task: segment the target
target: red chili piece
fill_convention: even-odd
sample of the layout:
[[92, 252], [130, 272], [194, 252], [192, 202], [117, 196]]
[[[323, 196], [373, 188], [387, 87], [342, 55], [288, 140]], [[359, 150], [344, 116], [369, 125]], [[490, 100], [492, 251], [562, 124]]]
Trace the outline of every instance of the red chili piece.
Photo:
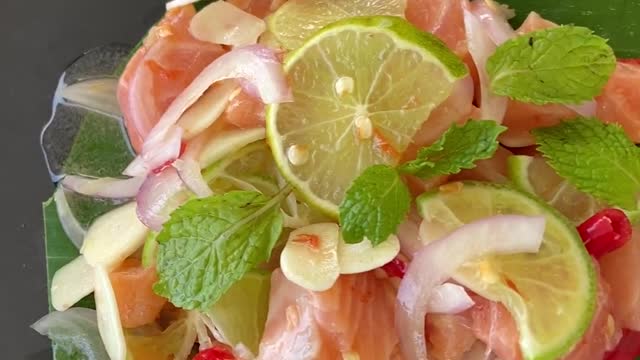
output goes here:
[[604, 209], [591, 217], [581, 224], [577, 229], [588, 251], [593, 257], [597, 259], [604, 255], [617, 249], [625, 244], [631, 238], [632, 230], [630, 222], [625, 213], [617, 209]]
[[223, 347], [219, 346], [217, 346], [201, 351], [192, 359], [194, 360], [235, 360], [235, 358], [230, 351]]
[[397, 277], [402, 279], [404, 277], [406, 270], [406, 263], [401, 260], [395, 257], [392, 261], [382, 266], [382, 269], [386, 272], [389, 277]]
[[158, 174], [162, 173], [165, 169], [169, 168], [175, 161], [176, 160], [169, 160], [165, 162], [165, 163], [158, 167], [152, 170], [153, 173], [157, 175]]
[[[157, 175], [169, 167], [172, 166], [176, 159], [172, 159], [165, 162], [165, 163], [158, 167], [152, 170], [153, 173]], [[179, 154], [178, 158], [180, 158], [184, 153], [186, 149], [186, 143], [182, 142], [180, 147]]]
[[633, 360], [637, 359], [640, 355], [640, 332], [637, 332], [625, 329], [623, 332], [623, 336], [615, 349], [605, 355], [605, 360]]

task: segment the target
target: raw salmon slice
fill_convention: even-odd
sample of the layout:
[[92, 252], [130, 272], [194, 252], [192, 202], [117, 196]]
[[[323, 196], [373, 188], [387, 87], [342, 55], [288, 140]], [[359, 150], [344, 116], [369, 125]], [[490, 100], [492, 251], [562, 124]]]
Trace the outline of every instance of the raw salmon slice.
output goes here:
[[438, 37], [452, 50], [459, 56], [464, 57], [467, 52], [465, 31], [464, 28], [462, 6], [462, 0], [408, 0], [405, 13], [407, 20], [422, 30], [432, 33]]
[[152, 289], [153, 285], [157, 280], [157, 274], [154, 267], [143, 268], [138, 259], [128, 259], [118, 268], [110, 274], [110, 278], [118, 304], [118, 308], [123, 328], [133, 328], [138, 327], [152, 323], [158, 316], [167, 300], [157, 295]]
[[398, 340], [394, 327], [395, 290], [388, 280], [377, 278], [372, 272], [341, 276], [332, 288], [324, 292], [311, 292], [288, 281], [279, 269], [273, 272], [269, 311], [263, 338], [260, 345], [259, 359], [290, 360], [332, 360], [339, 359], [345, 354], [358, 354], [360, 359], [375, 360], [387, 360], [393, 358], [397, 351]]

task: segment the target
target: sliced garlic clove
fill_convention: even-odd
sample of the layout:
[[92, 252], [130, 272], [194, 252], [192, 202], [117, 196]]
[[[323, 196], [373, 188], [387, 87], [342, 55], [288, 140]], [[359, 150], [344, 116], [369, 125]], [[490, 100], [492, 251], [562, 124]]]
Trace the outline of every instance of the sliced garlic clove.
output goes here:
[[98, 218], [91, 226], [87, 232], [81, 252], [84, 256], [88, 264], [95, 267], [102, 266], [109, 269], [115, 267], [131, 255], [143, 245], [150, 230], [144, 224], [139, 221], [136, 212], [136, 203], [132, 202], [122, 206], [107, 213]]
[[340, 233], [338, 225], [333, 223], [320, 223], [306, 226], [293, 231], [290, 235], [287, 243], [281, 255], [281, 268], [287, 279], [306, 289], [314, 291], [323, 291], [332, 287], [339, 275], [338, 254], [337, 256]]
[[177, 123], [184, 131], [183, 136], [184, 140], [190, 140], [205, 130], [221, 116], [227, 107], [232, 96], [237, 91], [241, 90], [234, 81], [229, 80], [215, 84], [210, 88], [187, 110], [181, 116]]
[[83, 256], [78, 257], [56, 271], [52, 279], [51, 286], [51, 305], [58, 311], [65, 311], [71, 307], [86, 296], [90, 294], [94, 291], [94, 268], [88, 264]]
[[127, 354], [127, 349], [124, 334], [122, 327], [117, 303], [114, 291], [111, 284], [108, 272], [104, 267], [99, 266], [95, 268], [95, 297], [98, 327], [100, 335], [106, 350], [111, 360], [126, 360]]
[[382, 266], [394, 259], [398, 254], [400, 250], [400, 243], [398, 239], [395, 235], [391, 235], [387, 240], [375, 246], [366, 238], [362, 242], [355, 244], [347, 244], [341, 238], [338, 247], [338, 254], [340, 270], [340, 274], [351, 274], [360, 273], [372, 270]]

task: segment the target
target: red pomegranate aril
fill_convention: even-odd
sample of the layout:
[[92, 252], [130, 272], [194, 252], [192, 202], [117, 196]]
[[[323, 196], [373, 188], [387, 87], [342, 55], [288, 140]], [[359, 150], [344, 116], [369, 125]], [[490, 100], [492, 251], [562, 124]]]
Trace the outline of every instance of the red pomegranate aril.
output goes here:
[[640, 332], [633, 331], [625, 329], [623, 332], [623, 336], [615, 349], [605, 355], [605, 360], [633, 360], [637, 359], [640, 354]]
[[381, 267], [386, 273], [390, 277], [397, 277], [402, 279], [404, 277], [406, 270], [406, 263], [398, 258], [394, 258], [393, 260], [386, 264]]
[[220, 346], [216, 346], [211, 348], [200, 351], [192, 360], [235, 360], [235, 358], [231, 352], [225, 348]]
[[623, 211], [616, 209], [604, 209], [583, 222], [577, 228], [580, 235], [588, 252], [596, 259], [623, 246], [631, 238], [632, 228], [629, 220]]

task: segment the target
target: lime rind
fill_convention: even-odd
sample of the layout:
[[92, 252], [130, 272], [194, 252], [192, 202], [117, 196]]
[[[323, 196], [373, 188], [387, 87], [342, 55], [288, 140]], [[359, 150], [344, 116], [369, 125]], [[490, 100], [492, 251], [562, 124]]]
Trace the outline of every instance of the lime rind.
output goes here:
[[[528, 360], [552, 360], [560, 358], [571, 350], [586, 332], [594, 315], [596, 307], [596, 273], [591, 259], [574, 227], [567, 218], [554, 209], [527, 193], [504, 185], [478, 182], [465, 182], [459, 193], [443, 193], [436, 191], [423, 194], [417, 200], [419, 212], [427, 220], [440, 216], [449, 216], [455, 211], [448, 207], [447, 197], [459, 194], [458, 204], [475, 217], [479, 214], [489, 216], [504, 213], [514, 213], [524, 215], [544, 215], [547, 220], [547, 228], [543, 244], [539, 256], [514, 255], [490, 257], [486, 264], [495, 264], [497, 259], [501, 268], [513, 266], [522, 267], [522, 263], [528, 260], [527, 270], [537, 274], [558, 272], [558, 266], [551, 266], [553, 250], [564, 251], [567, 260], [561, 263], [568, 266], [572, 272], [566, 272], [567, 278], [554, 279], [575, 288], [577, 291], [552, 288], [543, 300], [550, 303], [563, 290], [573, 300], [567, 307], [557, 306], [563, 311], [571, 311], [574, 316], [568, 317], [559, 312], [554, 319], [546, 319], [547, 328], [554, 328], [563, 324], [556, 323], [561, 320], [569, 321], [572, 327], [565, 332], [566, 336], [549, 339], [553, 343], [542, 344], [537, 340], [531, 327], [531, 315], [535, 316], [538, 312], [528, 313], [527, 305], [533, 306], [532, 299], [524, 299], [508, 286], [503, 285], [491, 288], [490, 282], [478, 281], [478, 265], [486, 263], [482, 261], [473, 263], [458, 271], [454, 279], [485, 298], [504, 303], [516, 320], [520, 335], [520, 345], [524, 358]], [[462, 224], [475, 220], [468, 217], [451, 221], [446, 225]], [[518, 211], [505, 205], [506, 203], [517, 204]], [[553, 287], [552, 283], [542, 282], [541, 287]], [[555, 244], [553, 239], [558, 239], [565, 244]], [[537, 265], [533, 261], [542, 261], [545, 266]], [[514, 277], [516, 284], [523, 277]], [[491, 213], [483, 213], [482, 207]]]
[[517, 188], [530, 194], [535, 194], [535, 190], [529, 179], [529, 171], [528, 170], [533, 160], [533, 157], [524, 155], [518, 155], [514, 156], [510, 156], [507, 160], [507, 164], [508, 174], [509, 177]]
[[[304, 200], [334, 219], [338, 217], [338, 205], [349, 184], [367, 166], [380, 163], [396, 164], [397, 159], [374, 153], [373, 149], [365, 150], [353, 140], [341, 143], [349, 128], [359, 109], [370, 115], [375, 128], [395, 138], [390, 142], [397, 151], [402, 152], [410, 142], [415, 132], [428, 116], [429, 112], [448, 97], [456, 80], [469, 74], [466, 66], [436, 37], [417, 29], [401, 18], [390, 16], [374, 16], [345, 19], [329, 25], [318, 32], [301, 47], [287, 56], [283, 67], [289, 76], [296, 99], [313, 99], [314, 103], [310, 100], [291, 103], [270, 105], [267, 110], [267, 140], [272, 150], [276, 164], [287, 181], [293, 185]], [[327, 169], [306, 163], [307, 169], [294, 169], [289, 163], [285, 150], [292, 144], [298, 144], [295, 137], [316, 143], [314, 150], [323, 149], [324, 153], [317, 156], [333, 163]], [[400, 77], [398, 81], [393, 81], [394, 88], [393, 97], [383, 92], [379, 78], [390, 77], [388, 60], [391, 56], [409, 64], [418, 63], [420, 68], [410, 67], [417, 72], [426, 69], [433, 72], [420, 79], [422, 86], [416, 89], [411, 82], [421, 73], [394, 75]], [[315, 70], [318, 66], [332, 70], [332, 75], [313, 73], [313, 85], [320, 83], [322, 96], [306, 94], [314, 90], [295, 88], [301, 68]], [[355, 79], [356, 86], [353, 94], [338, 98], [333, 90], [327, 90], [345, 71]], [[308, 130], [295, 127], [305, 122], [309, 128], [323, 124], [319, 119], [340, 120], [341, 130], [320, 129], [324, 136], [332, 139], [322, 142], [317, 137], [307, 135]], [[346, 56], [338, 50], [346, 45], [339, 42], [351, 36], [350, 43], [358, 43], [354, 38], [365, 40], [376, 36], [380, 43], [369, 43], [361, 47], [365, 55], [355, 51]], [[382, 52], [377, 55], [388, 57], [380, 60], [388, 68], [362, 69], [356, 65], [364, 62], [364, 68], [371, 61], [366, 51], [375, 53], [374, 46], [379, 46]], [[283, 123], [294, 130], [280, 129], [279, 116], [284, 110], [287, 120], [296, 117], [305, 118]], [[384, 99], [382, 105], [369, 99]], [[316, 189], [309, 185], [310, 179], [314, 180]], [[292, 138], [283, 139], [294, 132], [298, 133]], [[307, 180], [300, 177], [301, 173], [309, 175]], [[339, 60], [329, 59], [329, 54], [336, 56]], [[418, 100], [410, 104], [406, 100], [410, 98]], [[325, 150], [331, 146], [341, 150]], [[388, 115], [393, 111], [403, 115]], [[417, 97], [409, 93], [417, 90]], [[311, 52], [311, 60], [305, 56]], [[301, 82], [310, 81], [302, 77]]]

